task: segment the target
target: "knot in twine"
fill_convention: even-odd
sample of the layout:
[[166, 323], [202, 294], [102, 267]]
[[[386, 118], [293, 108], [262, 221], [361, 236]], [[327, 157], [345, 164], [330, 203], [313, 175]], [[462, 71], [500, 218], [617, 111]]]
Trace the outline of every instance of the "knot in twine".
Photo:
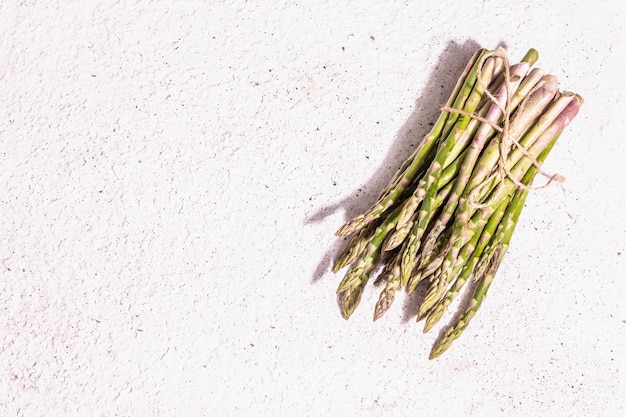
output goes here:
[[[475, 119], [490, 126], [500, 134], [498, 169], [498, 173], [502, 181], [499, 182], [498, 188], [504, 185], [503, 179], [507, 178], [515, 184], [521, 190], [537, 190], [545, 188], [553, 182], [564, 182], [565, 178], [558, 174], [549, 174], [541, 169], [541, 164], [521, 145], [516, 137], [510, 132], [511, 118], [511, 82], [520, 80], [518, 76], [511, 76], [508, 58], [503, 48], [499, 47], [496, 51], [491, 52], [482, 57], [477, 74], [477, 81], [493, 104], [497, 106], [502, 113], [503, 117], [502, 127], [496, 123], [486, 119], [477, 114], [468, 112], [448, 106], [444, 107], [440, 110], [458, 114]], [[506, 162], [509, 153], [514, 145], [536, 167], [538, 172], [548, 178], [546, 183], [537, 187], [533, 187], [520, 182], [511, 172]], [[504, 71], [504, 85], [506, 94], [504, 107], [489, 90], [488, 85], [483, 84], [482, 77], [482, 67], [485, 61], [492, 57], [502, 60]], [[537, 83], [528, 93], [519, 105], [518, 112], [521, 112], [530, 96], [541, 87], [541, 83]], [[481, 189], [492, 178], [490, 177], [476, 188]], [[496, 191], [494, 198], [500, 194]], [[490, 202], [480, 205], [487, 206]]]

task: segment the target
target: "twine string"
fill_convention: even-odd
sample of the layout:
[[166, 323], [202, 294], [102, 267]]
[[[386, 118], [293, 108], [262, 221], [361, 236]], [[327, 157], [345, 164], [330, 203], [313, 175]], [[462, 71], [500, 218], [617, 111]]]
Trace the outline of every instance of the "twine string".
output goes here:
[[[511, 82], [520, 80], [518, 76], [511, 76], [508, 58], [502, 47], [483, 56], [477, 74], [477, 81], [480, 85], [491, 102], [498, 107], [502, 114], [503, 118], [502, 126], [477, 114], [448, 106], [444, 106], [441, 110], [472, 118], [488, 125], [499, 133], [499, 156], [497, 170], [500, 180], [494, 193], [487, 203], [479, 204], [478, 208], [488, 206], [499, 196], [506, 177], [515, 184], [518, 189], [527, 190], [537, 190], [545, 188], [555, 181], [560, 183], [565, 180], [561, 175], [547, 173], [541, 169], [541, 163], [520, 144], [516, 135], [511, 132]], [[538, 172], [548, 178], [545, 184], [535, 187], [523, 183], [514, 176], [506, 163], [509, 153], [513, 146], [519, 150], [536, 167]], [[499, 59], [503, 61], [504, 75], [505, 101], [504, 105], [490, 92], [489, 86], [484, 84], [482, 78], [482, 67], [485, 61], [490, 58]], [[531, 89], [518, 106], [518, 113], [522, 112], [530, 96], [542, 86], [540, 82]], [[492, 181], [493, 175], [491, 175], [475, 188], [477, 195], [483, 187]]]

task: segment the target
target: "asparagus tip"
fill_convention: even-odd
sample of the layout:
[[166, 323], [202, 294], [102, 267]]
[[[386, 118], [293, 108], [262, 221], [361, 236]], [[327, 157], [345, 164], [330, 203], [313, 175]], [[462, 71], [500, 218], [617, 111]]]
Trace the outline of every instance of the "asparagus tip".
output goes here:
[[376, 303], [374, 311], [373, 321], [376, 321], [383, 316], [390, 306], [392, 299], [390, 300], [386, 298], [388, 295], [384, 289], [383, 291], [380, 295], [379, 301]]
[[[421, 307], [420, 310], [416, 316], [416, 322], [420, 322], [421, 321], [428, 315], [429, 311], [422, 311]], [[426, 332], [426, 331], [427, 330], [423, 331]]]
[[432, 314], [429, 314], [426, 320], [423, 330], [424, 333], [426, 333], [432, 329], [437, 322], [439, 318], [438, 315], [436, 316], [431, 313]]
[[350, 223], [346, 223], [338, 229], [335, 233], [336, 236], [345, 236], [349, 234], [350, 234], [349, 227], [351, 226]]
[[429, 356], [429, 360], [433, 360], [439, 357], [443, 352], [444, 351], [441, 351], [433, 349], [430, 354]]

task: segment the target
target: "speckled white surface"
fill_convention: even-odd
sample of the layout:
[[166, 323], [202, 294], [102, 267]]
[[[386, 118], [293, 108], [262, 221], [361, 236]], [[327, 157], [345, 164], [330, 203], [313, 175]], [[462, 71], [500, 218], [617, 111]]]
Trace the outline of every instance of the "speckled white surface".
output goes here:
[[[531, 416], [626, 416], [626, 233], [624, 180], [626, 83], [623, 74], [626, 12], [618, 1], [522, 2], [484, 1], [474, 7], [449, 0], [422, 2], [291, 2], [195, 1], [173, 2], [0, 2], [0, 237], [0, 416]], [[437, 332], [426, 334], [411, 318], [411, 303], [401, 295], [386, 317], [373, 324], [370, 315], [379, 291], [371, 287], [351, 320], [341, 319], [334, 294], [339, 278], [328, 269], [341, 244], [333, 231], [370, 204], [433, 121], [468, 58], [480, 46], [492, 48], [504, 44], [513, 60], [520, 58], [530, 46], [541, 51], [538, 66], [560, 77], [561, 88], [583, 94], [586, 104], [548, 160], [546, 169], [563, 174], [568, 181], [531, 194], [505, 261], [483, 307], [461, 339], [438, 361], [426, 359]]]

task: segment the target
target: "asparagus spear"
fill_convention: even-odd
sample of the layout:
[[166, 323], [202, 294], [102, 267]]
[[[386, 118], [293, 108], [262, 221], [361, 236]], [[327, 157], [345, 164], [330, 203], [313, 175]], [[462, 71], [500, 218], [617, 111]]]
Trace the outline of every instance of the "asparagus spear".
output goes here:
[[415, 271], [408, 280], [406, 285], [408, 294], [409, 293], [413, 292], [417, 287], [421, 281], [427, 279], [438, 270], [442, 263], [446, 248], [452, 232], [452, 228], [448, 227], [442, 234], [442, 239], [438, 240], [437, 243], [431, 252], [423, 253], [420, 258], [420, 262]]
[[[448, 328], [444, 336], [436, 342], [431, 351], [428, 359], [435, 359], [448, 349], [451, 345], [462, 333], [465, 330], [485, 299], [489, 288], [494, 278], [508, 248], [516, 225], [524, 205], [528, 193], [528, 189], [518, 189], [507, 208], [504, 220], [499, 226], [494, 238], [495, 242], [495, 249], [487, 259], [486, 269], [484, 273], [478, 277], [478, 282], [469, 305], [454, 324]], [[531, 183], [538, 169], [533, 166], [529, 170], [525, 176], [526, 183]], [[555, 137], [551, 144], [546, 148], [542, 159], [545, 159], [559, 137]]]
[[490, 268], [480, 280], [473, 297], [469, 308], [460, 318], [456, 326], [449, 328], [443, 338], [435, 344], [429, 356], [431, 360], [438, 357], [449, 348], [454, 340], [460, 336], [476, 313], [485, 297], [491, 283], [502, 259], [504, 249], [500, 249], [493, 257], [490, 261]]
[[333, 267], [333, 272], [337, 272], [344, 267], [352, 263], [360, 255], [367, 245], [367, 244], [374, 235], [375, 228], [373, 224], [369, 224], [367, 227], [352, 235], [340, 255], [337, 259]]
[[394, 258], [391, 265], [388, 270], [385, 277], [386, 284], [384, 289], [380, 294], [378, 302], [376, 304], [374, 312], [374, 321], [378, 320], [390, 307], [395, 298], [395, 294], [401, 287], [401, 282], [400, 265], [401, 257], [399, 252]]
[[[512, 95], [510, 103], [510, 109], [512, 113], [520, 103], [543, 76], [543, 71], [536, 68], [526, 75], [526, 71], [535, 63], [538, 58], [538, 53], [535, 49], [530, 49], [521, 60], [521, 62], [510, 67], [508, 71], [510, 78], [507, 86], [505, 82], [505, 66], [508, 62], [502, 57], [506, 54], [499, 48], [497, 52], [492, 54], [498, 58], [495, 62], [496, 69], [494, 71], [493, 80], [489, 86], [488, 91], [496, 91], [496, 95], [488, 94], [483, 95], [479, 110], [475, 112], [475, 115], [470, 122], [467, 129], [465, 129], [461, 140], [459, 140], [450, 154], [444, 165], [447, 166], [455, 160], [463, 149], [465, 149], [469, 142], [483, 122], [489, 111], [497, 101], [502, 109], [506, 104], [495, 97], [505, 95], [508, 89], [508, 95]], [[502, 117], [497, 121], [491, 122], [495, 124], [502, 122]]]
[[[525, 110], [512, 127], [513, 132], [524, 132], [532, 121], [533, 116], [542, 109], [556, 92], [557, 86], [555, 76], [544, 76], [537, 82], [538, 76], [542, 74], [542, 70], [531, 71], [532, 77], [527, 83], [522, 82], [511, 102], [511, 106], [517, 106], [527, 94], [531, 93], [527, 99], [531, 111]], [[415, 257], [420, 245], [420, 238], [424, 231], [416, 225], [409, 238], [409, 249], [405, 254], [403, 262], [403, 274], [409, 275], [417, 262]], [[422, 250], [422, 254], [430, 253], [437, 238], [444, 228], [454, 210], [458, 196], [449, 200], [455, 203], [446, 206], [447, 213], [435, 221], [435, 223], [426, 239], [428, 245]], [[536, 59], [536, 50], [530, 50], [524, 58], [527, 62], [520, 63], [515, 69], [514, 75], [515, 81], [513, 87], [517, 87], [520, 76], [527, 67], [525, 64], [533, 64]], [[479, 165], [484, 165], [484, 171], [482, 175], [482, 181], [489, 171], [490, 172], [497, 161], [498, 154], [494, 148], [485, 154], [491, 155], [491, 161], [489, 158], [479, 161]], [[472, 151], [473, 155], [465, 166], [468, 171], [474, 168], [475, 154], [483, 150], [479, 145]], [[459, 173], [458, 186], [457, 190], [467, 189], [472, 187], [463, 187], [467, 182], [465, 174]], [[484, 143], [488, 138], [488, 127], [485, 127], [478, 144]], [[497, 105], [493, 109], [492, 117], [496, 118], [500, 110]], [[427, 211], [427, 205], [423, 204], [422, 213]], [[476, 172], [472, 172], [472, 176], [476, 176]], [[479, 184], [470, 184], [474, 186]], [[476, 145], [475, 141], [471, 142]]]
[[[514, 177], [511, 173], [511, 167], [514, 167], [521, 160], [523, 155], [528, 156], [528, 149], [534, 145], [535, 142], [542, 134], [548, 138], [552, 138], [554, 134], [554, 130], [558, 124], [550, 130], [547, 130], [558, 117], [564, 118], [569, 112], [562, 113], [572, 101], [577, 99], [574, 93], [564, 92], [557, 95], [555, 99], [542, 114], [518, 143], [508, 144], [499, 142], [501, 165], [503, 172], [493, 172], [490, 178], [483, 183], [485, 186], [483, 192], [489, 191], [498, 185], [502, 186], [501, 180], [503, 173], [510, 178]], [[532, 163], [532, 159], [525, 161]], [[515, 179], [513, 182], [520, 185]], [[578, 105], [574, 102], [573, 106]]]
[[354, 266], [346, 273], [337, 290], [340, 297], [341, 312], [345, 319], [349, 318], [360, 301], [363, 289], [369, 279], [370, 275], [381, 255], [381, 247], [388, 233], [395, 227], [401, 207], [401, 206], [394, 210], [388, 218], [379, 226], [375, 230], [374, 235], [369, 241], [363, 253]]

